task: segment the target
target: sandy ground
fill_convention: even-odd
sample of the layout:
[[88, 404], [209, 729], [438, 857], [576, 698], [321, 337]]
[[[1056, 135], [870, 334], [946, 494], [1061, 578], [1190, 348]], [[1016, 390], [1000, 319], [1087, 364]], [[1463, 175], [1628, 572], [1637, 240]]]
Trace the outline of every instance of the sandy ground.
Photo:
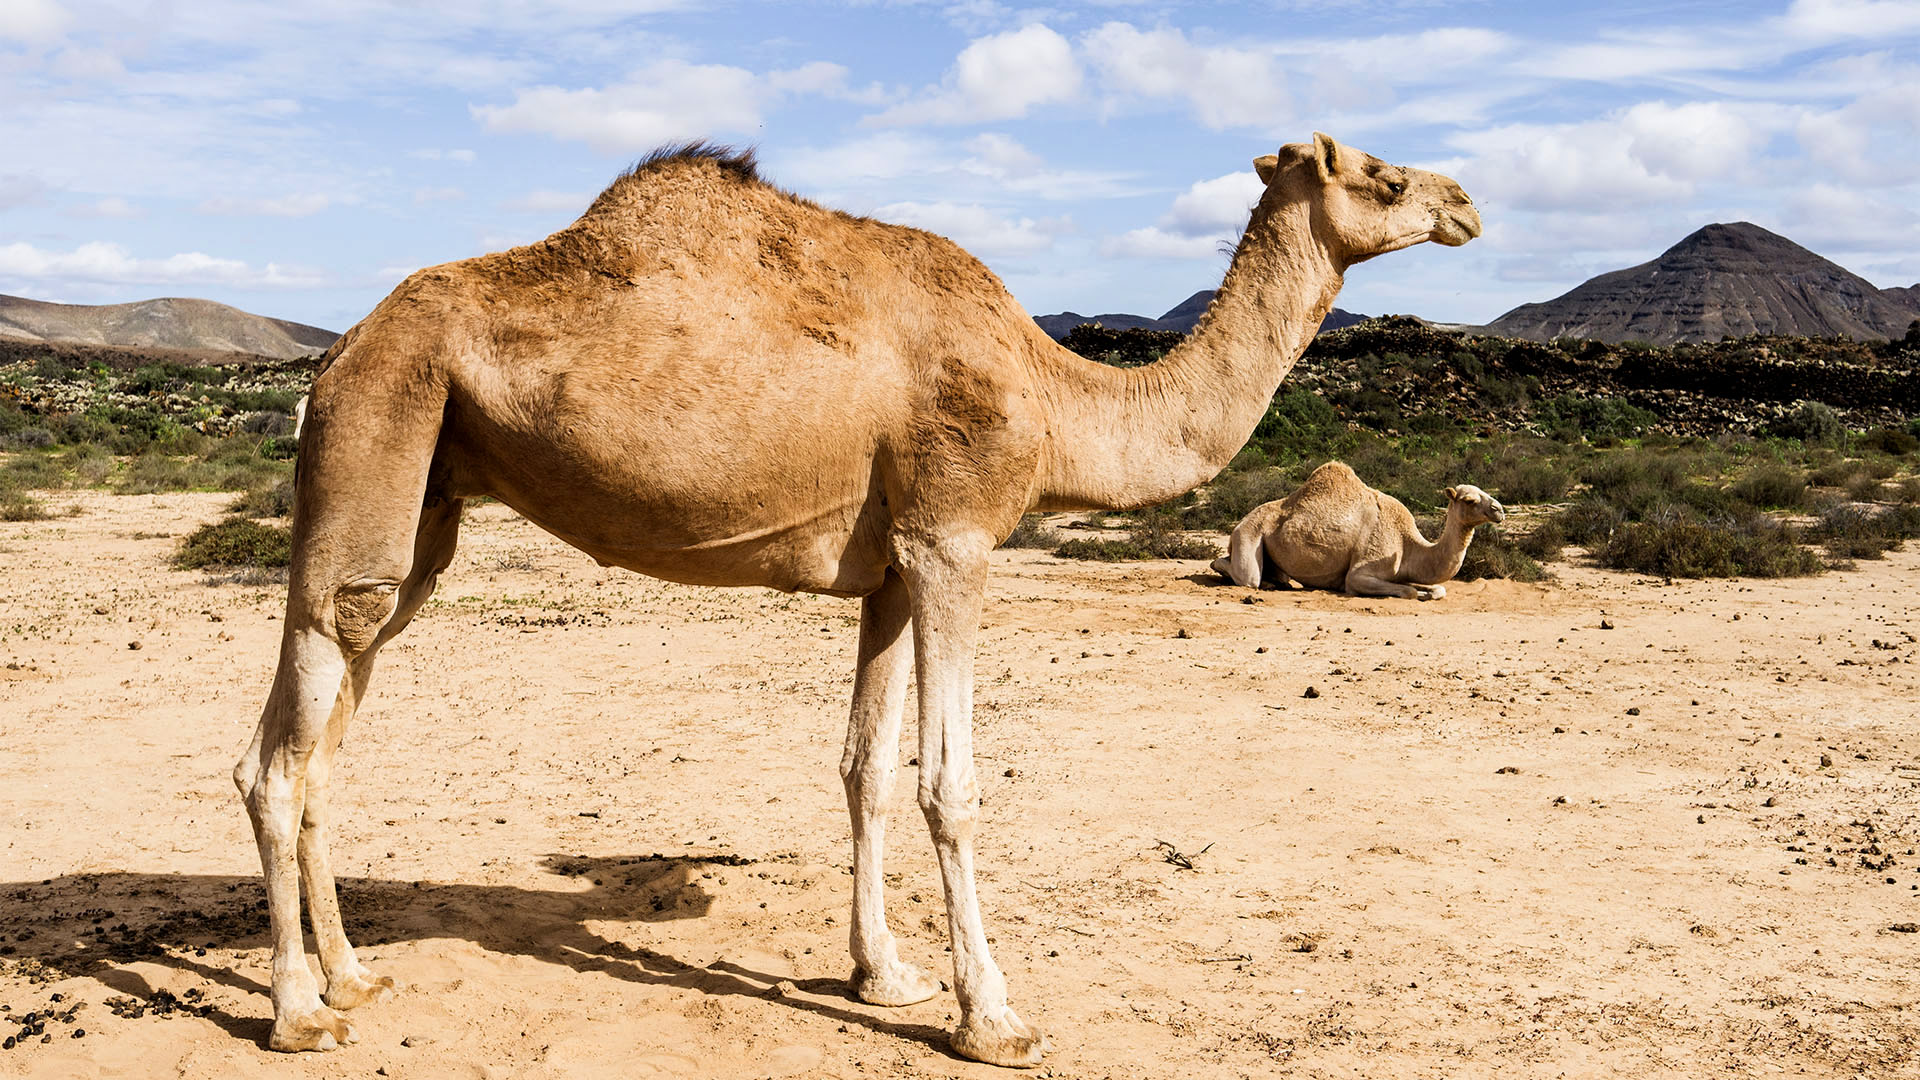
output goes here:
[[[1077, 1077], [1887, 1077], [1920, 1075], [1920, 664], [1920, 554], [1800, 582], [1668, 583], [1565, 566], [1549, 585], [1465, 584], [1430, 604], [1216, 588], [1184, 563], [1088, 566], [1029, 552], [1000, 552], [984, 625], [975, 720], [986, 815], [978, 846], [983, 907], [1017, 1004], [1056, 1044], [1043, 1074]], [[165, 567], [177, 537], [218, 515], [226, 495], [76, 496], [77, 516], [0, 526], [0, 1036], [34, 1011], [60, 1014], [0, 1058], [0, 1076], [821, 1077], [1007, 1076], [946, 1052], [952, 995], [895, 1011], [845, 995], [849, 836], [836, 770], [856, 636], [853, 601], [680, 587], [602, 569], [494, 505], [472, 512], [442, 594], [387, 652], [336, 778], [334, 860], [361, 956], [407, 989], [354, 1015], [363, 1041], [329, 1055], [268, 1054], [265, 927], [254, 847], [228, 775], [253, 726], [276, 652], [280, 595]], [[896, 800], [890, 916], [907, 958], [945, 970], [944, 912], [908, 766]]]

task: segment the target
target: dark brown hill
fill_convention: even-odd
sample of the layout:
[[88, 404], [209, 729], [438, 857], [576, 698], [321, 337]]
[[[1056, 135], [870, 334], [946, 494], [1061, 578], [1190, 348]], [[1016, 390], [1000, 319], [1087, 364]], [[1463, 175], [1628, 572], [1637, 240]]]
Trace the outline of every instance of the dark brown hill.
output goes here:
[[317, 327], [256, 315], [206, 299], [166, 298], [112, 305], [68, 305], [0, 295], [0, 339], [150, 348], [236, 352], [281, 358], [301, 357], [324, 351], [339, 335]]
[[1785, 238], [1749, 222], [1706, 225], [1650, 262], [1597, 276], [1556, 299], [1517, 307], [1485, 327], [1489, 333], [1541, 341], [1566, 336], [1614, 343], [1634, 340], [1660, 344], [1708, 342], [1751, 334], [1879, 340], [1901, 337], [1916, 314], [1909, 290], [1881, 290], [1864, 279]]
[[[1057, 340], [1062, 340], [1076, 327], [1086, 324], [1096, 324], [1108, 330], [1121, 331], [1135, 329], [1174, 332], [1184, 334], [1192, 330], [1215, 296], [1215, 290], [1203, 290], [1193, 294], [1158, 318], [1122, 313], [1115, 313], [1087, 316], [1072, 311], [1033, 317], [1043, 330]], [[1322, 333], [1363, 322], [1366, 318], [1334, 307], [1329, 313], [1317, 332]]]

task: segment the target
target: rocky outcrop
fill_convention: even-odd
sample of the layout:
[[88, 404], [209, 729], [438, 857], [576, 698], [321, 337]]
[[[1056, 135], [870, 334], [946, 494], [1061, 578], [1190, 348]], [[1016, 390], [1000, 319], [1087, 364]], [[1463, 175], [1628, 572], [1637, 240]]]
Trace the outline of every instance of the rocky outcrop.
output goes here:
[[1648, 263], [1600, 275], [1553, 300], [1519, 306], [1485, 327], [1490, 333], [1539, 341], [1568, 337], [1610, 342], [1639, 341], [1655, 344], [1698, 343], [1751, 334], [1879, 340], [1901, 337], [1920, 310], [1912, 289], [1885, 290], [1785, 238], [1748, 222], [1707, 225]]

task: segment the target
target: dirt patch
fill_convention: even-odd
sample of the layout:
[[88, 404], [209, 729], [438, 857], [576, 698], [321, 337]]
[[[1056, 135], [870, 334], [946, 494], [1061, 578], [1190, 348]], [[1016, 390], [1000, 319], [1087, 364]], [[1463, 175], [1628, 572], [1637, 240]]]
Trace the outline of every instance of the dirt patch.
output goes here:
[[[1051, 1032], [1060, 1076], [1736, 1076], [1895, 1077], [1920, 1069], [1920, 854], [1920, 553], [1896, 553], [1851, 573], [1782, 582], [1667, 582], [1560, 565], [1551, 584], [1459, 583], [1433, 604], [1267, 591], [1255, 605], [1187, 563], [1085, 565], [1030, 551], [998, 551], [977, 669], [976, 740], [985, 805], [977, 859], [989, 931], [1022, 1013]], [[348, 926], [369, 965], [406, 986], [398, 1000], [356, 1012], [361, 1043], [326, 1056], [267, 1054], [267, 950], [257, 860], [229, 775], [265, 697], [279, 635], [280, 589], [215, 583], [168, 566], [178, 536], [219, 517], [231, 496], [76, 494], [79, 515], [0, 528], [0, 1037], [0, 1076], [229, 1075], [982, 1077], [1007, 1074], [947, 1054], [952, 994], [899, 1011], [858, 1004], [845, 994], [849, 839], [837, 767], [857, 634], [852, 601], [674, 586], [600, 568], [493, 504], [472, 511], [439, 594], [383, 658], [336, 769], [334, 855]], [[948, 977], [942, 893], [916, 807], [910, 737], [895, 802], [889, 912], [904, 955]]]

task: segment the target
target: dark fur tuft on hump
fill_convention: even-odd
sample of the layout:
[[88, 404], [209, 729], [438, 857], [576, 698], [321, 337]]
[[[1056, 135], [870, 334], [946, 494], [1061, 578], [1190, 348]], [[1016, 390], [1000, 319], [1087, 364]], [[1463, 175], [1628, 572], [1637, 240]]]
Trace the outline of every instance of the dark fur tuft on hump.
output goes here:
[[758, 173], [755, 148], [736, 149], [729, 146], [718, 145], [705, 140], [692, 140], [660, 147], [649, 153], [623, 175], [637, 176], [658, 166], [685, 161], [704, 160], [711, 161], [724, 171], [743, 181], [756, 182], [761, 179]]
[[703, 140], [692, 140], [655, 149], [616, 177], [588, 208], [588, 215], [608, 204], [608, 199], [629, 183], [654, 171], [680, 163], [709, 162], [737, 181], [752, 184], [763, 183], [758, 171], [754, 148], [737, 149]]

